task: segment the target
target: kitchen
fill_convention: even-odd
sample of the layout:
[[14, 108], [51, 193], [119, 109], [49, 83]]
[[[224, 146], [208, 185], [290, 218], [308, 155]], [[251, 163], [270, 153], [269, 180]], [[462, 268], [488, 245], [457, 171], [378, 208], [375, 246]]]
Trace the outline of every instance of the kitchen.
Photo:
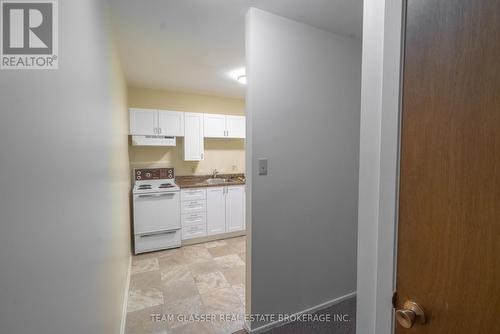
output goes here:
[[[129, 124], [130, 129], [129, 152], [132, 186], [132, 228], [134, 254], [131, 268], [126, 327], [128, 332], [146, 332], [155, 326], [182, 331], [187, 325], [183, 321], [147, 322], [145, 313], [172, 314], [211, 313], [223, 312], [245, 314], [245, 292], [246, 231], [245, 220], [245, 104], [243, 99], [213, 96], [200, 94], [128, 87]], [[234, 332], [244, 327], [241, 320], [190, 324], [189, 326], [210, 326], [218, 332]], [[245, 88], [240, 82], [234, 81], [235, 85]]]

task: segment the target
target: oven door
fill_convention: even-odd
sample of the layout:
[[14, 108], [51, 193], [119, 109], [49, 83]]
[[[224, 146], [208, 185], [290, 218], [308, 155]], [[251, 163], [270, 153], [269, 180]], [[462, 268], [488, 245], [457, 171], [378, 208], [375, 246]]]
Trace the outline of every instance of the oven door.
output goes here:
[[156, 232], [166, 231], [178, 229], [181, 227], [180, 218], [180, 192], [163, 192], [161, 193], [157, 193], [134, 195], [134, 234], [150, 234]]

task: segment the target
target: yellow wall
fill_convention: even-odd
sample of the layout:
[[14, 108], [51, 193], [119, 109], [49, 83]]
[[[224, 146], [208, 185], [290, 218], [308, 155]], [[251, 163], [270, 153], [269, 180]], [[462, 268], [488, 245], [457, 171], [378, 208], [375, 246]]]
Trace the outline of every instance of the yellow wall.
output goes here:
[[[223, 173], [244, 173], [245, 165], [245, 156], [244, 139], [205, 139], [205, 160], [198, 162], [187, 162], [183, 160], [183, 138], [177, 138], [177, 147], [151, 147], [129, 146], [129, 153], [131, 168], [142, 167], [155, 167], [164, 166], [175, 167], [177, 175], [201, 175], [210, 174], [214, 168]], [[244, 115], [245, 107], [243, 99], [226, 98], [202, 95], [129, 87], [128, 92], [128, 107], [161, 109], [191, 112]]]

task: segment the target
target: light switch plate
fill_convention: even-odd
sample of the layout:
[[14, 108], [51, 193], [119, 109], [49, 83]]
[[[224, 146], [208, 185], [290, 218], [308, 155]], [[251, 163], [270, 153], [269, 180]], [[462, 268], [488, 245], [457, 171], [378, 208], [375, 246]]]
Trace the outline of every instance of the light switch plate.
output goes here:
[[261, 158], [263, 159], [258, 159], [259, 173], [259, 175], [267, 175], [268, 173], [268, 159], [266, 158]]

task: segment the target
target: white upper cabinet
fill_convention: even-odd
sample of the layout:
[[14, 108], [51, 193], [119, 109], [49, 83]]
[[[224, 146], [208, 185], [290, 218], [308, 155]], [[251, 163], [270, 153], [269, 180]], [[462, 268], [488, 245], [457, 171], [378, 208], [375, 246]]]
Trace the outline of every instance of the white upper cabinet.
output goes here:
[[184, 161], [199, 161], [203, 160], [204, 156], [204, 138], [203, 131], [204, 133], [203, 122], [203, 114], [199, 113], [184, 113]]
[[129, 109], [130, 133], [132, 135], [156, 135], [158, 131], [158, 123], [157, 110], [134, 108]]
[[203, 136], [207, 138], [245, 138], [245, 116], [238, 116], [218, 114], [184, 113], [176, 111], [136, 108], [129, 108], [130, 132], [131, 135], [156, 135], [182, 137], [185, 133], [185, 123], [186, 117], [193, 117], [188, 115], [201, 115], [201, 121], [198, 116], [196, 122], [201, 122], [202, 127]]
[[169, 136], [184, 136], [184, 113], [182, 112], [162, 110], [158, 110], [158, 127], [160, 135]]
[[226, 115], [218, 114], [204, 114], [204, 136], [210, 138], [226, 138]]
[[226, 214], [226, 232], [231, 232], [236, 231], [243, 230], [245, 225], [244, 223], [245, 217], [245, 205], [244, 201], [245, 195], [245, 186], [231, 186], [226, 188], [226, 208], [225, 206]]
[[211, 187], [207, 189], [207, 234], [211, 235], [223, 233], [226, 231], [226, 225], [225, 216], [226, 212], [225, 187]]
[[205, 133], [204, 136], [208, 138], [245, 138], [245, 116], [237, 116], [217, 114], [204, 114], [204, 129]]
[[245, 116], [237, 116], [227, 115], [226, 118], [226, 130], [227, 136], [225, 137], [232, 138], [245, 138], [246, 132]]
[[131, 108], [129, 109], [130, 121], [130, 135], [152, 135], [175, 136], [184, 136], [184, 113], [182, 112], [151, 109]]

